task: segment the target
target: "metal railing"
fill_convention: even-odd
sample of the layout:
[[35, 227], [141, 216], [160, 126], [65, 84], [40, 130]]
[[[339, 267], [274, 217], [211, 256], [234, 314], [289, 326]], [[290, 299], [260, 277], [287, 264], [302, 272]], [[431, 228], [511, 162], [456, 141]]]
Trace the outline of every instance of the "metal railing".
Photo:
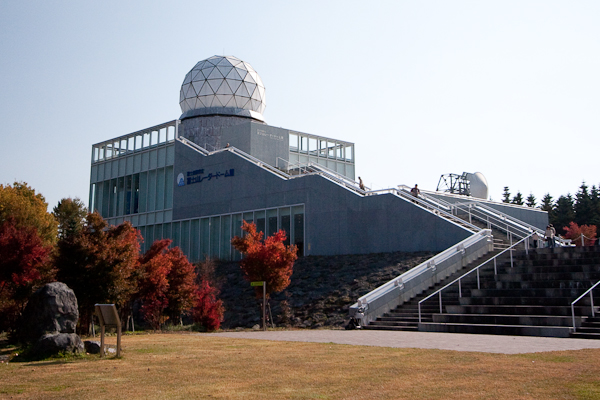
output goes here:
[[463, 262], [466, 258], [471, 257], [475, 258], [489, 251], [489, 243], [491, 239], [491, 230], [485, 229], [474, 234], [455, 245], [436, 255], [415, 267], [373, 290], [365, 295], [360, 297], [357, 302], [351, 306], [351, 312], [363, 308], [367, 314], [375, 313], [376, 308], [371, 307], [371, 313], [367, 312], [372, 304], [380, 303], [377, 308], [387, 305], [385, 298], [390, 297], [393, 302], [399, 302], [403, 294], [410, 291], [412, 294], [407, 297], [412, 297], [431, 286], [427, 279], [431, 278], [432, 274], [440, 273], [449, 275], [464, 266]]
[[599, 281], [581, 295], [575, 300], [571, 303], [572, 318], [573, 328], [573, 332], [576, 332], [576, 324], [574, 307], [575, 303], [576, 303], [583, 298], [589, 293], [590, 297], [591, 313], [593, 318], [594, 316], [595, 318], [594, 302], [593, 297], [593, 289], [600, 285], [600, 281]]
[[421, 300], [418, 304], [418, 320], [420, 324], [422, 320], [421, 316], [421, 304], [433, 297], [433, 296], [438, 295], [439, 299], [439, 306], [440, 314], [443, 314], [443, 308], [442, 291], [458, 282], [459, 290], [459, 298], [462, 298], [462, 279], [476, 271], [477, 279], [477, 287], [479, 290], [481, 286], [480, 277], [480, 268], [493, 261], [494, 265], [494, 274], [497, 275], [497, 259], [508, 251], [510, 254], [510, 260], [511, 268], [514, 266], [513, 253], [514, 248], [522, 242], [525, 243], [526, 254], [528, 254], [528, 244], [529, 238], [534, 234], [531, 234], [503, 251], [464, 274], [454, 280]]

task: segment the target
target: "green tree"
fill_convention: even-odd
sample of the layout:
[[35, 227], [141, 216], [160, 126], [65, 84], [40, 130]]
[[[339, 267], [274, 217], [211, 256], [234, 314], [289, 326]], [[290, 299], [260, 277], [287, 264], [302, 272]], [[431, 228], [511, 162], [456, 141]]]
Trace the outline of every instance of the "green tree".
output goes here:
[[594, 217], [594, 211], [591, 197], [586, 184], [583, 181], [580, 189], [576, 194], [575, 198], [574, 211], [575, 215], [574, 222], [579, 225], [583, 225], [590, 224]]
[[84, 203], [78, 198], [73, 199], [71, 198], [63, 198], [53, 210], [53, 214], [58, 224], [58, 238], [62, 239], [79, 233], [84, 226], [86, 217], [88, 212]]
[[532, 207], [532, 208], [536, 206], [536, 202], [537, 200], [535, 196], [531, 193], [530, 194], [526, 200], [526, 204], [528, 207]]
[[505, 203], [510, 203], [510, 195], [509, 187], [505, 185], [503, 193], [503, 197], [502, 202]]
[[524, 203], [522, 195], [519, 190], [516, 195], [513, 198], [511, 202], [513, 204], [520, 205], [524, 205]]
[[14, 182], [13, 185], [0, 185], [0, 223], [4, 222], [9, 218], [13, 218], [17, 228], [32, 227], [36, 229], [43, 241], [44, 245], [54, 245], [57, 240], [57, 223], [52, 214], [48, 213], [48, 205], [41, 194], [36, 194], [34, 189], [29, 186], [24, 182]]
[[557, 232], [564, 235], [566, 233], [564, 228], [568, 226], [570, 222], [574, 221], [575, 216], [574, 209], [574, 202], [572, 197], [569, 193], [566, 196], [562, 195], [559, 197], [554, 208], [553, 220], [549, 220], [554, 226]]

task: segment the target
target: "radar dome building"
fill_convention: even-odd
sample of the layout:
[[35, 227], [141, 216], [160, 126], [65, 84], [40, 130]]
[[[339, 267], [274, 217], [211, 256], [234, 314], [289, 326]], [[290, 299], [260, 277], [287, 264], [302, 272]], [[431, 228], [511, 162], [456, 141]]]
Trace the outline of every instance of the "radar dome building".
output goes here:
[[[355, 180], [356, 151], [354, 143], [331, 137], [337, 135], [307, 133], [269, 125], [265, 122], [266, 89], [257, 71], [247, 62], [232, 56], [214, 56], [198, 62], [186, 73], [178, 95], [182, 113], [177, 119], [129, 133], [115, 132], [107, 139], [92, 146], [91, 177], [89, 207], [115, 226], [127, 220], [139, 229], [144, 239], [141, 250], [147, 250], [155, 240], [169, 238], [194, 262], [208, 257], [229, 260], [239, 259], [240, 255], [231, 246], [232, 237], [241, 235], [242, 221], [252, 222], [267, 236], [284, 229], [288, 244], [296, 244], [300, 255], [358, 254], [403, 251], [442, 251], [473, 235], [475, 227], [441, 216], [421, 199], [415, 200], [407, 190], [392, 188], [378, 191], [362, 188]], [[487, 198], [487, 184], [483, 175], [475, 173], [471, 179], [471, 190]], [[546, 213], [522, 214], [528, 222], [544, 228], [548, 222]], [[431, 192], [445, 201], [464, 201], [464, 197], [448, 193]], [[507, 213], [517, 210], [502, 204], [487, 202]]]
[[218, 114], [247, 116], [262, 121], [264, 120], [262, 115], [266, 106], [265, 88], [260, 77], [250, 64], [231, 56], [213, 56], [196, 64], [186, 75], [180, 91], [180, 104], [182, 112], [182, 119], [200, 115]]

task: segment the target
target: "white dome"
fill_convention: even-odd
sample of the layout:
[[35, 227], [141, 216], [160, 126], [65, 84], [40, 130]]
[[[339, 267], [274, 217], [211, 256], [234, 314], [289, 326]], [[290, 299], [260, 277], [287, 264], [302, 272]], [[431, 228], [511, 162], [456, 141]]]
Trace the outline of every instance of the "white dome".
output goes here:
[[187, 73], [183, 82], [180, 93], [180, 104], [183, 118], [199, 115], [216, 114], [241, 115], [263, 120], [262, 115], [266, 106], [265, 88], [260, 77], [251, 65], [232, 56], [213, 56], [196, 64], [192, 70]]
[[488, 195], [488, 184], [486, 179], [482, 173], [478, 172], [472, 174], [467, 172], [467, 178], [470, 182], [470, 186], [471, 196], [482, 199], [487, 199]]

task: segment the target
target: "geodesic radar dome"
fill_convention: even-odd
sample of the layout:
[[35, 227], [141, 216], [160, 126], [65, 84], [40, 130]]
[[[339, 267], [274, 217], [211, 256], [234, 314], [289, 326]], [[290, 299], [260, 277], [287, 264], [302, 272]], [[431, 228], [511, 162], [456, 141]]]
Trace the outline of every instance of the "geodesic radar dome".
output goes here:
[[265, 88], [260, 77], [250, 64], [232, 56], [214, 56], [197, 63], [185, 77], [180, 92], [180, 103], [182, 114], [181, 119], [197, 116], [217, 114], [234, 115], [254, 118], [263, 121], [264, 119], [262, 115], [266, 106]]

